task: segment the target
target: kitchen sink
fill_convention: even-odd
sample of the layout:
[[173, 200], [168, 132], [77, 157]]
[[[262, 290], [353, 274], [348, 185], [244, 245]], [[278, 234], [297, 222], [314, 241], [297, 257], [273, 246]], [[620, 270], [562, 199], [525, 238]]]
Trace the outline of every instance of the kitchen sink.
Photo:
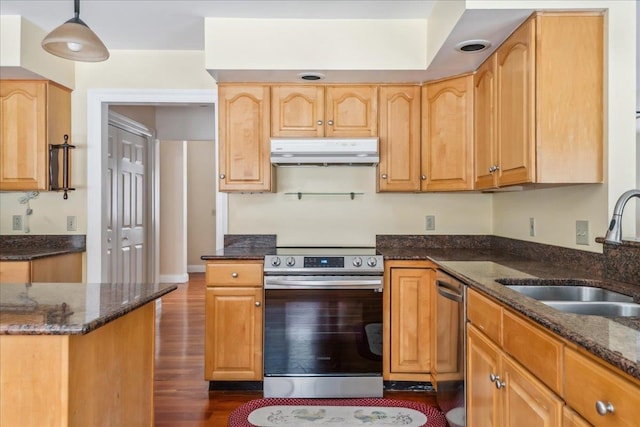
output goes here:
[[517, 285], [506, 285], [506, 287], [513, 290], [538, 300], [551, 301], [597, 302], [633, 302], [633, 298], [629, 296], [616, 292], [600, 288], [588, 286], [566, 286], [560, 285], [556, 286], [550, 285], [537, 286]]
[[538, 279], [534, 278], [518, 279], [496, 279], [507, 288], [539, 301], [555, 309], [565, 312], [586, 315], [596, 315], [608, 317], [640, 317], [640, 304], [634, 303], [633, 297], [596, 286], [600, 282], [592, 280], [580, 279]]
[[608, 317], [640, 317], [640, 304], [628, 302], [581, 302], [559, 301], [541, 301], [545, 304], [555, 309], [565, 312], [584, 315], [596, 315]]

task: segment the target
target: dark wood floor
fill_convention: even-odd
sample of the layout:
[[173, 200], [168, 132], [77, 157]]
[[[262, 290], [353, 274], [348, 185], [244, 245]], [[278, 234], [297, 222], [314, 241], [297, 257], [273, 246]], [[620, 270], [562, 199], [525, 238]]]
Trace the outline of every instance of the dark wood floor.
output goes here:
[[[155, 427], [226, 427], [229, 413], [244, 402], [262, 397], [261, 392], [236, 392], [208, 391], [208, 382], [203, 379], [204, 349], [204, 303], [205, 289], [204, 274], [191, 274], [189, 283], [179, 285], [177, 290], [163, 297], [156, 316], [156, 328], [155, 381], [154, 385], [155, 397]], [[385, 392], [385, 397], [399, 399], [420, 401], [435, 406], [435, 397], [432, 393], [422, 392], [395, 392]]]

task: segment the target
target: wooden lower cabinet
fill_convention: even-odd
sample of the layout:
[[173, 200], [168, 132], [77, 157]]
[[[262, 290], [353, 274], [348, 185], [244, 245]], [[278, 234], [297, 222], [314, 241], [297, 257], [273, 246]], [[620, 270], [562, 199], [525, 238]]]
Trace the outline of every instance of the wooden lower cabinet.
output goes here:
[[567, 406], [563, 407], [563, 420], [562, 427], [591, 427], [591, 424], [589, 423], [577, 413]]
[[73, 253], [42, 258], [29, 261], [0, 261], [0, 283], [20, 283], [43, 282], [52, 282], [56, 283], [67, 282], [80, 282], [83, 280], [82, 259], [82, 253]]
[[432, 352], [431, 342], [435, 271], [431, 263], [419, 262], [398, 261], [385, 263], [385, 289], [383, 303], [384, 308], [383, 319], [383, 376], [385, 380], [429, 381]]
[[260, 381], [263, 377], [263, 348], [262, 344], [263, 318], [262, 304], [263, 300], [262, 275], [262, 262], [235, 263], [223, 262], [221, 263], [208, 263], [206, 273], [207, 287], [205, 301], [205, 379], [212, 381]]
[[[594, 426], [599, 427], [618, 426], [625, 427], [638, 426], [640, 402], [640, 381], [619, 370], [573, 344], [543, 329], [533, 322], [473, 289], [469, 289], [467, 301], [467, 427], [514, 426], [552, 426], [575, 427]], [[596, 409], [598, 404], [611, 410], [601, 415]]]
[[[567, 403], [571, 407], [589, 422], [597, 427], [613, 426], [630, 427], [640, 425], [640, 385], [638, 381], [633, 379], [628, 380], [601, 362], [572, 348], [566, 347], [564, 354], [564, 372], [566, 381], [565, 388], [565, 399]], [[606, 407], [610, 405], [611, 411], [599, 415], [596, 409], [598, 402]]]
[[468, 353], [467, 364], [467, 425], [471, 427], [508, 426], [519, 427], [523, 426], [544, 427], [561, 426], [564, 402], [518, 363], [506, 354], [473, 326], [468, 326], [467, 349]]

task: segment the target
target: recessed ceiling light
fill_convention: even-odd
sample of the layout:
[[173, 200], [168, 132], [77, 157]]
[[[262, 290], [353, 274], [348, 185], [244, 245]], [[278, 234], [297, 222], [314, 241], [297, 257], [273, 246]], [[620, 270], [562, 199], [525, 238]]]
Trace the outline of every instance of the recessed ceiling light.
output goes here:
[[301, 79], [307, 81], [315, 81], [324, 79], [325, 77], [323, 74], [319, 73], [301, 73], [297, 76]]
[[478, 39], [476, 40], [468, 40], [461, 42], [456, 45], [456, 50], [463, 52], [478, 52], [483, 51], [490, 47], [491, 43], [486, 40]]

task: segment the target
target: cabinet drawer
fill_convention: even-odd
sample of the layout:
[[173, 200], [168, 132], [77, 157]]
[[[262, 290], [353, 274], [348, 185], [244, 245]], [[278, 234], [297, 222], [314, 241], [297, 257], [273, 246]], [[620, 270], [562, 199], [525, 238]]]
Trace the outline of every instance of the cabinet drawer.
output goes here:
[[501, 307], [496, 303], [481, 295], [475, 291], [469, 288], [468, 295], [467, 318], [473, 324], [496, 343], [501, 343], [502, 315]]
[[505, 310], [503, 314], [503, 349], [511, 355], [557, 394], [562, 395], [562, 361], [563, 347], [562, 343], [546, 333], [525, 319]]
[[206, 283], [210, 286], [248, 286], [246, 285], [262, 286], [263, 276], [263, 264], [261, 263], [209, 263], [206, 267]]
[[30, 261], [4, 261], [0, 263], [0, 283], [24, 283], [31, 282], [30, 269]]
[[[596, 362], [572, 349], [566, 347], [564, 356], [565, 370], [565, 401], [584, 418], [595, 426], [638, 426], [638, 408], [640, 408], [640, 386], [621, 377], [616, 371]], [[599, 415], [596, 409], [596, 401], [611, 403], [614, 411], [605, 415]]]

